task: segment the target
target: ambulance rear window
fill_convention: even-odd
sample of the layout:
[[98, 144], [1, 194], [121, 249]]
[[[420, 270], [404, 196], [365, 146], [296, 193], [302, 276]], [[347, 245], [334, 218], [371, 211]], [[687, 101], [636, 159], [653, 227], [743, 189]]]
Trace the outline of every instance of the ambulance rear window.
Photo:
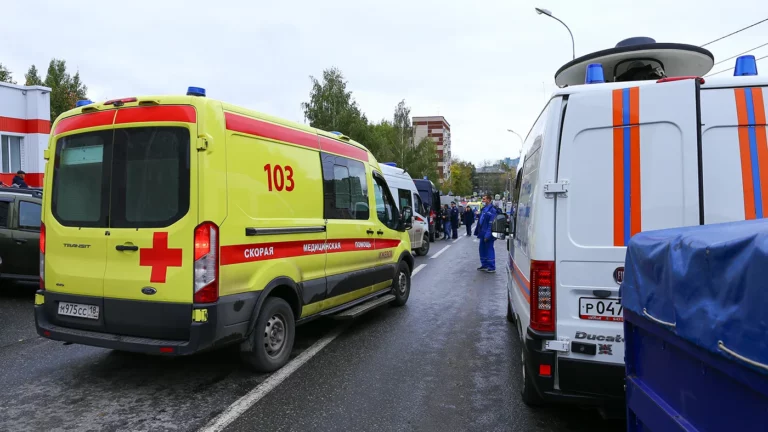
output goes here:
[[132, 228], [164, 227], [170, 225], [185, 215], [189, 209], [190, 189], [190, 135], [187, 129], [180, 127], [134, 127], [78, 134], [57, 140], [53, 184], [52, 211], [57, 220], [65, 226], [92, 227]]
[[104, 164], [105, 153], [111, 146], [113, 131], [109, 130], [68, 136], [58, 140], [56, 146], [52, 200], [52, 211], [57, 220], [65, 226], [106, 227], [106, 218], [107, 202], [102, 191], [108, 184], [103, 168]]

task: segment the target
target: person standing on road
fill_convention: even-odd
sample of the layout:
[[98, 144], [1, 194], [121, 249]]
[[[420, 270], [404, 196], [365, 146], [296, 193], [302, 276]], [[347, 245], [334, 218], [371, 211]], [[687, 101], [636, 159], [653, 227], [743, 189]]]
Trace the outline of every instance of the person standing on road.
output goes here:
[[452, 239], [458, 239], [459, 212], [458, 208], [456, 206], [455, 202], [451, 201], [450, 217], [450, 221], [452, 229]]
[[471, 236], [472, 232], [471, 228], [474, 223], [475, 217], [474, 211], [472, 209], [469, 205], [467, 205], [463, 214], [463, 221], [466, 227], [467, 232], [466, 236]]
[[495, 256], [494, 243], [495, 239], [492, 234], [491, 226], [497, 215], [496, 208], [493, 204], [491, 195], [484, 195], [483, 200], [484, 207], [481, 212], [475, 232], [479, 240], [479, 251], [481, 266], [476, 270], [485, 271], [489, 273], [495, 273]]
[[452, 232], [451, 223], [451, 212], [447, 204], [445, 204], [442, 213], [443, 220], [443, 224], [444, 240], [448, 242], [451, 238], [451, 230]]

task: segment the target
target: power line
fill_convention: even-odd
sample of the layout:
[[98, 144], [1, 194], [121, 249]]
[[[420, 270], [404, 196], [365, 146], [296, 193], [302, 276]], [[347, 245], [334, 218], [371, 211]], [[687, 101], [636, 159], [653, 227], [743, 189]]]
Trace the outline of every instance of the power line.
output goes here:
[[765, 46], [768, 45], [768, 42], [763, 44], [743, 52], [728, 58], [715, 63], [714, 64], [713, 66], [721, 64], [727, 61], [748, 53], [755, 50]]
[[706, 43], [700, 46], [700, 47], [704, 47], [711, 44], [729, 37], [748, 29], [764, 22], [768, 21], [768, 18], [762, 20], [740, 29], [736, 31], [716, 39], [712, 41]]
[[[729, 71], [734, 69], [736, 67], [732, 67], [727, 69], [726, 69], [710, 74], [705, 76], [705, 77], [709, 77], [720, 74], [721, 73]], [[756, 59], [756, 61], [758, 61], [763, 59], [768, 58], [768, 55], [761, 57]]]

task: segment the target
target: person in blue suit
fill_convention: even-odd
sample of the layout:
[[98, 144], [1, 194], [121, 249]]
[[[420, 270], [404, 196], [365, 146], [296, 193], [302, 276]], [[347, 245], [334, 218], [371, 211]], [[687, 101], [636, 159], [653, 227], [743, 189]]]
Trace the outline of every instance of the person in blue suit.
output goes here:
[[481, 266], [476, 270], [485, 271], [489, 273], [495, 273], [495, 256], [494, 243], [495, 239], [492, 234], [492, 224], [497, 215], [496, 207], [494, 206], [490, 195], [484, 195], [483, 200], [484, 206], [480, 214], [477, 226], [475, 230], [475, 234], [479, 240], [479, 251]]

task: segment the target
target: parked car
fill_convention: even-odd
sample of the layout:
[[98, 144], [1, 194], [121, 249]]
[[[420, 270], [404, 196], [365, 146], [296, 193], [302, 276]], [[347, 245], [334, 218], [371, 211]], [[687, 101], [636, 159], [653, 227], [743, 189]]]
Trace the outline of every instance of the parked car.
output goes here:
[[0, 279], [35, 283], [39, 282], [39, 246], [42, 192], [40, 189], [26, 189], [6, 187], [0, 187]]

